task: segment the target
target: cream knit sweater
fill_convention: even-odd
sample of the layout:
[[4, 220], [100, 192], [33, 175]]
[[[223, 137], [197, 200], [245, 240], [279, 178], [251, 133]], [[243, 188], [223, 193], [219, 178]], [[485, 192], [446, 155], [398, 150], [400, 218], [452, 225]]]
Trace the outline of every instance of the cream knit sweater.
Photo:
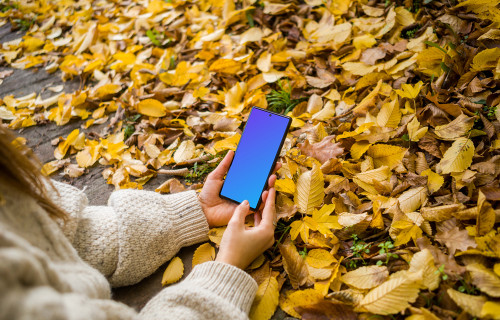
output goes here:
[[216, 262], [207, 262], [196, 266], [183, 282], [164, 289], [149, 302], [138, 315], [134, 309], [110, 299], [110, 286], [130, 285], [138, 282], [174, 256], [182, 246], [186, 246], [207, 240], [208, 225], [194, 190], [171, 195], [161, 195], [154, 192], [134, 190], [122, 190], [112, 193], [107, 206], [88, 206], [88, 200], [83, 192], [71, 186], [53, 181], [58, 193], [54, 191], [51, 195], [59, 205], [69, 213], [69, 220], [64, 224], [54, 221], [31, 197], [0, 182], [0, 319], [132, 319], [246, 319], [257, 288], [255, 281], [243, 271], [230, 265]]

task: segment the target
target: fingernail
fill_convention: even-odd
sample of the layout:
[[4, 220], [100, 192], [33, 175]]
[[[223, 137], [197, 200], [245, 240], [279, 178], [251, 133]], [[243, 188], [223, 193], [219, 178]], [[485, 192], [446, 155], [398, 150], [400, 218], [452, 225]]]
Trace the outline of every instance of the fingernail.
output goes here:
[[249, 206], [249, 202], [246, 200], [245, 199], [242, 203], [243, 206]]

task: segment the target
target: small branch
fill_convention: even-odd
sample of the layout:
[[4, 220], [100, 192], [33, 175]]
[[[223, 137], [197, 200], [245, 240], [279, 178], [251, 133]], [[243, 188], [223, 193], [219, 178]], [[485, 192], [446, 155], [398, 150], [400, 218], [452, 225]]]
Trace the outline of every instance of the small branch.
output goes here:
[[183, 168], [179, 169], [171, 169], [173, 170], [165, 169], [161, 169], [156, 172], [159, 174], [163, 174], [177, 176], [181, 176], [185, 177], [189, 172], [189, 169], [187, 168]]
[[213, 156], [209, 155], [205, 155], [192, 159], [177, 163], [174, 167], [178, 166], [187, 165], [193, 164], [197, 162], [201, 162], [209, 160]]

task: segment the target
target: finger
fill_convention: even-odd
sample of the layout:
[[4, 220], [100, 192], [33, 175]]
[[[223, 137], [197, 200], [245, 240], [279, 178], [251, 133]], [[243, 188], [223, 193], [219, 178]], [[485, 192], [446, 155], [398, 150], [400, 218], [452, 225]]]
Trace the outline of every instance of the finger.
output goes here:
[[277, 162], [274, 168], [273, 173], [273, 174], [277, 172], [282, 166], [282, 163], [281, 162]]
[[265, 206], [262, 213], [262, 220], [260, 225], [264, 227], [267, 227], [272, 226], [274, 229], [275, 211], [275, 200], [276, 192], [274, 188], [270, 188], [268, 196], [266, 200]]
[[248, 213], [249, 209], [249, 202], [245, 199], [241, 204], [237, 206], [229, 222], [229, 224], [234, 225], [238, 228], [244, 228], [245, 218]]
[[260, 214], [259, 212], [255, 212], [254, 215], [254, 226], [257, 227], [260, 225], [262, 219]]
[[268, 180], [268, 186], [269, 188], [274, 187], [275, 181], [276, 183], [277, 178], [275, 174], [274, 174], [270, 176]]
[[209, 178], [216, 180], [223, 180], [224, 177], [228, 171], [232, 160], [234, 156], [234, 152], [230, 150], [219, 164], [216, 169], [212, 171], [209, 175]]
[[258, 209], [258, 211], [262, 211], [263, 209], [268, 196], [268, 192], [267, 190], [262, 193], [262, 200], [260, 205]]

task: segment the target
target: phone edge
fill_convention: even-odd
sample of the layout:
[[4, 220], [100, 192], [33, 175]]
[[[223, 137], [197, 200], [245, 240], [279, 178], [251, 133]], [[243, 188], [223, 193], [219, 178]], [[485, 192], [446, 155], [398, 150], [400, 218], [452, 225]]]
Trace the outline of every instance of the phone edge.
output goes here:
[[[262, 203], [262, 194], [264, 190], [268, 187], [268, 181], [271, 174], [276, 164], [287, 136], [290, 126], [291, 126], [292, 118], [288, 116], [284, 115], [255, 106], [253, 106], [252, 109], [258, 109], [269, 113], [274, 114], [287, 119], [288, 121], [286, 129], [285, 134], [282, 139], [274, 160], [266, 179], [265, 184], [260, 193], [261, 194], [258, 201], [256, 208], [250, 207], [250, 210], [255, 211], [259, 208]], [[222, 187], [219, 192], [219, 197], [230, 201], [234, 203], [239, 205], [240, 202], [222, 195], [221, 193]], [[235, 157], [237, 152], [238, 148], [236, 148], [235, 153], [228, 168], [230, 168]], [[246, 123], [243, 129], [242, 134], [243, 135], [246, 125]], [[223, 185], [224, 185], [225, 180], [224, 178]]]

